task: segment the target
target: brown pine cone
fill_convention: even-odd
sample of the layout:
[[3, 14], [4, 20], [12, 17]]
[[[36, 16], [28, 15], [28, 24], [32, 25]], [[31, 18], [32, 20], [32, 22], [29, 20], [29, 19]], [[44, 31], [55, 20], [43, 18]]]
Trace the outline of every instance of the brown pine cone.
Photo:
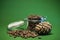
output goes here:
[[46, 34], [50, 33], [52, 27], [50, 23], [48, 22], [43, 22], [38, 24], [37, 24], [35, 28], [34, 28], [37, 33], [42, 34]]

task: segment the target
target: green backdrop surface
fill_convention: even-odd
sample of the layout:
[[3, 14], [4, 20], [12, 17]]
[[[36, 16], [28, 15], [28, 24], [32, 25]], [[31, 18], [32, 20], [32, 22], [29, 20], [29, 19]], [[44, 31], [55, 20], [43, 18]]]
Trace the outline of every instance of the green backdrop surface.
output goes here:
[[[57, 0], [1, 0], [0, 3], [0, 40], [60, 40], [60, 18], [59, 5], [59, 1]], [[17, 21], [22, 20], [28, 16], [29, 15], [30, 15], [33, 14], [44, 16], [47, 16], [47, 20], [52, 24], [52, 29], [51, 33], [53, 34], [49, 35], [45, 35], [41, 36], [41, 39], [38, 39], [38, 37], [34, 38], [30, 38], [26, 39], [19, 37], [15, 38], [11, 37], [7, 34], [7, 27], [9, 23]], [[24, 27], [26, 27], [25, 25]]]

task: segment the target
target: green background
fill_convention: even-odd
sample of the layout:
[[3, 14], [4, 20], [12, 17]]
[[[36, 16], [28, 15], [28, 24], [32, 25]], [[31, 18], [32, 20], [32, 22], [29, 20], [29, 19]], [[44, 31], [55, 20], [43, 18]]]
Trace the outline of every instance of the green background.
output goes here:
[[[60, 40], [60, 24], [59, 26], [60, 22], [60, 18], [59, 7], [59, 1], [57, 0], [0, 0], [0, 40]], [[51, 35], [47, 35], [41, 36], [41, 39], [38, 39], [38, 37], [34, 38], [30, 38], [26, 39], [19, 37], [15, 38], [11, 37], [7, 34], [7, 26], [9, 23], [17, 21], [22, 20], [28, 16], [29, 15], [30, 15], [33, 14], [44, 16], [47, 16], [47, 20], [52, 24], [52, 29], [51, 33], [53, 33]], [[25, 25], [24, 27], [26, 27]]]

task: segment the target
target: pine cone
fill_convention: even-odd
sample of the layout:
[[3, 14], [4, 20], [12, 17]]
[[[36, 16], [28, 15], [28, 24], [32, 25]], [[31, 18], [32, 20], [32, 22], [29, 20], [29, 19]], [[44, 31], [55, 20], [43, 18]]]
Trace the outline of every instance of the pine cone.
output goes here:
[[34, 28], [37, 33], [40, 34], [46, 34], [50, 33], [52, 27], [50, 23], [48, 22], [43, 22], [38, 24], [37, 24], [35, 28]]

